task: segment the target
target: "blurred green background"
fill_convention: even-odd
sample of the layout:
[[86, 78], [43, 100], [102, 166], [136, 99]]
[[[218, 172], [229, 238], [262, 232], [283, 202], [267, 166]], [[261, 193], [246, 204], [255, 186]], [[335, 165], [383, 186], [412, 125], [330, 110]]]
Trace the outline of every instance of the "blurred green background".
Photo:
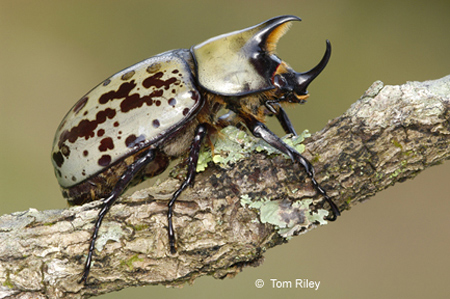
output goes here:
[[[313, 133], [345, 111], [377, 79], [389, 84], [402, 84], [407, 81], [436, 79], [450, 74], [450, 1], [302, 1], [255, 1], [251, 0], [201, 1], [0, 1], [0, 215], [34, 207], [40, 210], [65, 208], [66, 204], [59, 191], [50, 161], [50, 151], [55, 130], [64, 115], [81, 96], [110, 75], [134, 63], [169, 49], [189, 47], [216, 35], [251, 26], [277, 15], [292, 14], [300, 16], [304, 21], [295, 24], [279, 44], [278, 55], [299, 71], [307, 70], [317, 63], [325, 50], [325, 39], [330, 39], [333, 46], [331, 61], [323, 73], [309, 88], [311, 95], [309, 103], [289, 112], [298, 131], [307, 128]], [[253, 297], [356, 298], [450, 298], [450, 255], [449, 185], [450, 162], [427, 170], [416, 178], [388, 189], [343, 215], [337, 222], [292, 240], [288, 244], [269, 250], [263, 265], [257, 268], [247, 268], [233, 279], [217, 280], [204, 276], [181, 289], [167, 289], [160, 286], [130, 289], [100, 297], [103, 298], [226, 298]], [[293, 281], [300, 279], [320, 281], [320, 289], [273, 289], [270, 279]], [[265, 280], [265, 288], [257, 289], [254, 284], [256, 278]]]

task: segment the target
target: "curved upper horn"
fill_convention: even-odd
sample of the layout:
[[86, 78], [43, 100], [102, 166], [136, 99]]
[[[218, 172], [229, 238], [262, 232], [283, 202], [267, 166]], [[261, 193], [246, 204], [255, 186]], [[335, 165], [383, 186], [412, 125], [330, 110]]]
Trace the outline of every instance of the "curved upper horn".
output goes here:
[[286, 15], [273, 18], [254, 26], [241, 30], [217, 36], [191, 48], [191, 52], [195, 60], [198, 81], [201, 86], [211, 92], [216, 94], [228, 96], [238, 96], [270, 89], [274, 87], [271, 82], [271, 77], [281, 62], [281, 60], [273, 54], [276, 44], [281, 36], [285, 33], [288, 28], [288, 24], [293, 21], [300, 21], [300, 18], [292, 15]]

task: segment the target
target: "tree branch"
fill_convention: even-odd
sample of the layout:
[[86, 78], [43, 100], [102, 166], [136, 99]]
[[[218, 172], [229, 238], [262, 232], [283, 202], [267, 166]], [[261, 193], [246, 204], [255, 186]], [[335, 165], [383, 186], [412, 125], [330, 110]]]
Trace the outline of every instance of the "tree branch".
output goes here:
[[[219, 278], [236, 275], [245, 265], [257, 266], [265, 251], [284, 242], [295, 235], [306, 232], [325, 222], [322, 217], [327, 214], [303, 170], [283, 156], [253, 151], [261, 146], [249, 137], [235, 134], [233, 146], [242, 150], [216, 149], [215, 161], [234, 161], [230, 166], [210, 163], [207, 169], [197, 175], [195, 186], [185, 191], [175, 205], [174, 225], [176, 230], [178, 252], [174, 255], [170, 254], [167, 239], [166, 223], [167, 201], [180, 182], [171, 178], [160, 184], [125, 197], [112, 207], [101, 228], [88, 286], [78, 284], [93, 226], [100, 202], [61, 210], [39, 211], [32, 209], [0, 217], [0, 298], [7, 296], [14, 298], [84, 298], [117, 290], [130, 286], [154, 284], [179, 285], [203, 275], [210, 275]], [[304, 154], [315, 165], [317, 179], [343, 211], [390, 186], [414, 177], [426, 168], [441, 163], [450, 157], [449, 142], [450, 75], [436, 81], [412, 82], [399, 86], [385, 86], [379, 81], [375, 82], [347, 112], [327, 124], [325, 128], [305, 141], [306, 150]], [[244, 152], [241, 160], [231, 160], [232, 155]]]

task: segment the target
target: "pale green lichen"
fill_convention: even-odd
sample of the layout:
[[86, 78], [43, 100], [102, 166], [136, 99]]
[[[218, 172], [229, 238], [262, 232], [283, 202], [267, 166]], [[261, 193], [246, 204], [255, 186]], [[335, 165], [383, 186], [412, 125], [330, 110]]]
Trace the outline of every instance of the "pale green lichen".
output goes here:
[[294, 235], [304, 229], [308, 229], [314, 224], [324, 225], [328, 222], [324, 219], [328, 215], [328, 211], [320, 208], [316, 211], [311, 210], [310, 206], [313, 202], [312, 199], [306, 199], [299, 201], [291, 202], [290, 200], [284, 199], [271, 200], [264, 198], [253, 200], [247, 194], [243, 194], [240, 201], [242, 206], [258, 210], [260, 221], [262, 223], [268, 223], [274, 225], [277, 229], [279, 234], [283, 237], [289, 239]]
[[[289, 238], [304, 229], [309, 228], [314, 224], [318, 224], [322, 225], [328, 223], [324, 218], [328, 215], [328, 211], [321, 209], [314, 211], [311, 210], [312, 199], [307, 199], [300, 201], [293, 202], [287, 199], [283, 199], [271, 200], [267, 198], [253, 199], [247, 194], [240, 196], [240, 202], [242, 206], [258, 210], [260, 217], [260, 222], [272, 224], [277, 228], [280, 235], [285, 238]], [[229, 168], [229, 165], [237, 162], [249, 156], [255, 152], [260, 152], [264, 151], [268, 154], [282, 154], [263, 140], [256, 138], [233, 126], [225, 127], [221, 132], [222, 138], [219, 138], [214, 145], [214, 153], [213, 155], [208, 147], [200, 153], [197, 168], [197, 172], [203, 171], [207, 168], [207, 164], [211, 161], [223, 168]], [[282, 138], [285, 143], [296, 150], [300, 153], [304, 152], [305, 147], [302, 143], [304, 139], [312, 135], [306, 130], [297, 136], [289, 135]], [[291, 192], [296, 193], [297, 189]], [[253, 221], [258, 222], [255, 218]], [[283, 154], [288, 159], [289, 157]]]
[[396, 169], [390, 176], [391, 179], [395, 178], [404, 171], [401, 169]]
[[10, 273], [10, 272], [7, 268], [6, 272], [7, 276], [6, 274], [6, 279], [4, 281], [2, 285], [10, 289], [13, 289], [14, 288], [14, 284], [11, 282]]
[[125, 261], [121, 261], [121, 266], [127, 266], [130, 271], [132, 271], [134, 269], [133, 264], [135, 261], [143, 261], [143, 259], [141, 258], [139, 258], [138, 254], [136, 254], [132, 256], [132, 257]]
[[95, 246], [98, 251], [102, 251], [104, 247], [109, 240], [114, 240], [112, 241], [120, 242], [120, 240], [124, 234], [124, 232], [119, 224], [114, 223], [110, 223], [110, 225], [108, 226], [106, 231], [101, 231], [105, 228], [103, 227], [102, 227], [97, 240], [96, 241], [96, 246]]
[[242, 196], [241, 194], [240, 201], [241, 205], [243, 206], [247, 205], [251, 205], [253, 203], [249, 195], [247, 194], [243, 194]]
[[404, 169], [407, 164], [407, 161], [406, 160], [402, 160], [400, 163], [400, 165], [398, 169], [397, 169], [392, 173], [391, 173], [389, 177], [392, 179], [395, 178], [403, 172], [404, 172]]
[[145, 224], [137, 224], [139, 225], [135, 225], [134, 228], [135, 231], [140, 231], [145, 230], [149, 228], [149, 225]]
[[391, 141], [391, 142], [393, 145], [401, 150], [403, 150], [403, 147], [402, 146], [397, 139], [393, 138]]
[[[229, 164], [237, 162], [245, 158], [255, 151], [260, 152], [264, 151], [268, 154], [281, 153], [263, 140], [254, 137], [248, 134], [244, 131], [232, 126], [229, 126], [220, 131], [222, 138], [218, 138], [214, 145], [214, 154], [211, 154], [211, 150], [207, 148], [200, 153], [196, 171], [201, 172], [207, 168], [207, 164], [211, 161], [224, 168], [229, 167]], [[295, 149], [301, 154], [306, 148], [302, 143], [304, 139], [311, 136], [309, 132], [306, 130], [297, 136], [287, 135], [281, 139], [285, 142], [285, 143]]]

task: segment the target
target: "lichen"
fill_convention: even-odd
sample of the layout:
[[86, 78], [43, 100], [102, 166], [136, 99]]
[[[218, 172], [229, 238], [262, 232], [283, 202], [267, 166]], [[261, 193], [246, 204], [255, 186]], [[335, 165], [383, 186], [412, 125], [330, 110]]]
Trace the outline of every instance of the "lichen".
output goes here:
[[[261, 139], [256, 138], [248, 134], [244, 131], [232, 126], [229, 126], [220, 131], [221, 138], [218, 138], [214, 145], [214, 152], [212, 155], [210, 148], [206, 148], [201, 151], [196, 169], [198, 173], [206, 170], [208, 162], [213, 162], [223, 168], [229, 168], [229, 165], [244, 159], [254, 152], [260, 152], [264, 151], [268, 154], [282, 154], [278, 150], [274, 148]], [[305, 149], [305, 147], [302, 143], [304, 139], [311, 136], [307, 129], [296, 137], [291, 134], [282, 137], [282, 139], [286, 144], [295, 149], [301, 154]]]
[[[328, 222], [324, 218], [328, 215], [328, 211], [321, 209], [314, 211], [311, 210], [312, 199], [305, 199], [301, 201], [293, 202], [287, 199], [270, 199], [266, 198], [252, 199], [247, 193], [240, 197], [240, 202], [242, 206], [258, 210], [260, 222], [274, 225], [281, 236], [288, 239], [299, 232], [311, 227], [314, 224], [325, 224]], [[197, 172], [204, 171], [207, 167], [207, 163], [212, 162], [221, 167], [227, 169], [230, 165], [248, 157], [256, 152], [264, 152], [269, 155], [274, 154], [282, 154], [288, 159], [290, 158], [271, 146], [263, 140], [256, 138], [233, 126], [225, 127], [220, 133], [220, 136], [214, 145], [214, 151], [213, 155], [208, 147], [200, 152], [197, 168]], [[305, 147], [302, 143], [304, 139], [312, 135], [306, 130], [297, 136], [290, 134], [281, 138], [287, 145], [293, 148], [300, 153], [304, 152]], [[292, 193], [296, 193], [299, 190], [293, 190]]]
[[396, 147], [401, 149], [402, 151], [403, 149], [403, 148], [401, 144], [399, 143], [397, 139], [393, 138], [391, 141], [392, 144]]
[[293, 202], [287, 199], [282, 199], [270, 200], [264, 197], [259, 199], [252, 200], [248, 194], [243, 194], [240, 201], [242, 206], [258, 210], [259, 217], [261, 223], [268, 223], [274, 225], [282, 237], [289, 239], [294, 235], [304, 230], [309, 228], [314, 224], [324, 225], [328, 222], [324, 219], [328, 215], [328, 211], [320, 208], [316, 211], [312, 211], [310, 207], [313, 202], [312, 199], [305, 199]]
[[8, 269], [6, 269], [6, 274], [7, 274], [5, 279], [2, 285], [10, 289], [13, 289], [14, 288], [14, 284], [11, 282], [10, 273]]
[[[328, 215], [328, 211], [321, 209], [314, 211], [311, 210], [312, 199], [305, 199], [301, 201], [293, 202], [287, 199], [270, 199], [266, 198], [252, 199], [247, 193], [240, 197], [240, 202], [242, 206], [258, 210], [261, 223], [268, 223], [274, 225], [282, 237], [289, 238], [293, 235], [315, 224], [325, 224], [328, 222], [324, 218]], [[233, 126], [225, 127], [220, 133], [220, 136], [214, 145], [214, 153], [212, 154], [209, 148], [204, 149], [200, 154], [197, 169], [197, 173], [206, 170], [208, 162], [212, 162], [223, 168], [227, 169], [233, 164], [257, 152], [264, 152], [269, 155], [282, 153], [268, 144], [263, 140], [256, 138]], [[302, 143], [304, 139], [312, 135], [306, 130], [297, 136], [290, 134], [281, 138], [287, 145], [293, 148], [300, 153], [304, 152], [305, 147]], [[288, 159], [288, 155], [282, 154]], [[296, 193], [298, 189], [291, 192]]]
[[143, 224], [137, 224], [139, 225], [135, 225], [134, 228], [135, 231], [141, 231], [149, 228], [149, 225]]
[[125, 261], [121, 261], [121, 266], [127, 266], [130, 271], [132, 271], [134, 269], [133, 264], [133, 262], [138, 261], [143, 261], [143, 259], [141, 258], [139, 258], [138, 254], [136, 254], [132, 256], [132, 257]]
[[[114, 240], [112, 241], [120, 242], [120, 240], [124, 234], [124, 232], [119, 224], [111, 223], [110, 224], [105, 232], [101, 231], [97, 240], [96, 241], [96, 248], [98, 251], [102, 251], [104, 247], [109, 240]], [[100, 229], [103, 230], [103, 227]]]

